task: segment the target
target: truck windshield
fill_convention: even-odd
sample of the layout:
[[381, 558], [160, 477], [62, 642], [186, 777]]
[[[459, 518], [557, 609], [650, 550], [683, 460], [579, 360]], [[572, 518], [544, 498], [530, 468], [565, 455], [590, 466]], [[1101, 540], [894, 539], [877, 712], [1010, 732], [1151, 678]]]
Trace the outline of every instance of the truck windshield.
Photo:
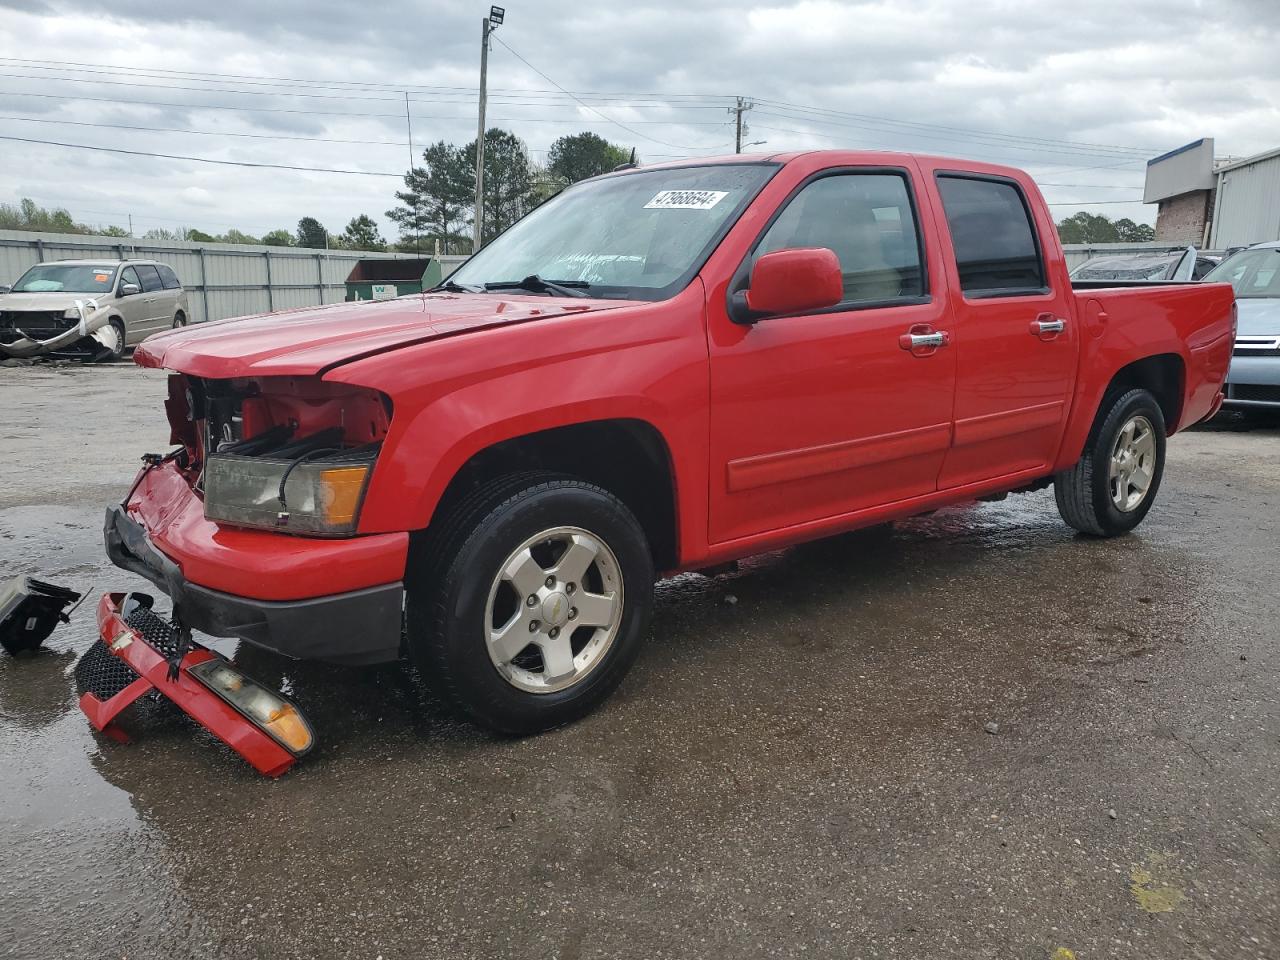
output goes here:
[[459, 287], [482, 288], [487, 284], [512, 288], [525, 278], [537, 278], [528, 288], [542, 292], [541, 283], [568, 282], [591, 297], [650, 300], [666, 299], [687, 285], [736, 218], [778, 167], [767, 162], [658, 169], [602, 178], [571, 187], [527, 215], [465, 263], [448, 280]]
[[1203, 282], [1227, 282], [1232, 285], [1237, 298], [1280, 298], [1280, 247], [1266, 247], [1242, 251], [1228, 258], [1203, 277]]
[[103, 293], [111, 291], [115, 268], [111, 266], [39, 264], [26, 271], [13, 287], [11, 293], [65, 292], [86, 293]]

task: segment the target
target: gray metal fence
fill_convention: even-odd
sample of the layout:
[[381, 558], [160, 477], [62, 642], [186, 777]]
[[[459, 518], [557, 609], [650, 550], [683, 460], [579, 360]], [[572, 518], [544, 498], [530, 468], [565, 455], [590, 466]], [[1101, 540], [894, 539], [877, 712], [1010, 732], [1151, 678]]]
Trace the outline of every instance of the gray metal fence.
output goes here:
[[[133, 257], [158, 259], [174, 267], [187, 291], [195, 322], [342, 301], [345, 295], [344, 282], [357, 260], [364, 258], [405, 258], [416, 254], [382, 254], [353, 251], [199, 243], [8, 231], [0, 231], [0, 283], [11, 283], [29, 267], [43, 260], [102, 257], [118, 258]], [[1065, 244], [1067, 264], [1070, 269], [1095, 256], [1163, 251], [1173, 249], [1168, 243], [1122, 243], [1114, 244]], [[440, 258], [445, 277], [467, 258], [448, 254]]]
[[[174, 268], [188, 293], [192, 316], [195, 322], [343, 301], [345, 295], [344, 282], [357, 260], [368, 258], [390, 259], [417, 256], [409, 254], [185, 242], [11, 231], [0, 231], [0, 283], [12, 283], [29, 267], [41, 261], [78, 258], [145, 258], [163, 261]], [[450, 256], [441, 258], [445, 275], [465, 258]]]

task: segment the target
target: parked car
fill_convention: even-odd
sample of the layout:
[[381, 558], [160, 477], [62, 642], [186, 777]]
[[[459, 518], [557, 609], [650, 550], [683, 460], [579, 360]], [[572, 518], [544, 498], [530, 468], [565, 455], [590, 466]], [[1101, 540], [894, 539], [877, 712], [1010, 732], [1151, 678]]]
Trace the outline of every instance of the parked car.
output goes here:
[[[211, 323], [150, 338], [134, 354], [140, 365], [173, 370], [166, 407], [176, 451], [150, 459], [122, 504], [108, 509], [105, 536], [110, 558], [168, 592], [184, 625], [300, 657], [356, 664], [412, 657], [423, 680], [475, 722], [505, 733], [527, 733], [575, 719], [609, 695], [634, 661], [648, 629], [655, 573], [710, 569], [741, 557], [966, 501], [1053, 486], [1063, 520], [1088, 536], [1114, 536], [1134, 529], [1151, 507], [1161, 483], [1167, 436], [1216, 412], [1234, 341], [1234, 295], [1226, 284], [1072, 287], [1051, 214], [1029, 175], [1008, 167], [895, 153], [809, 152], [696, 161], [621, 171], [576, 184], [531, 212], [427, 294]], [[105, 609], [102, 629], [110, 633], [119, 615]]]
[[1174, 280], [1200, 280], [1220, 262], [1213, 257], [1198, 253], [1193, 246], [1184, 250], [1158, 253], [1114, 255], [1095, 257], [1071, 270], [1071, 279], [1076, 280], [1141, 281]]
[[1227, 382], [1224, 405], [1238, 409], [1280, 410], [1280, 241], [1259, 244], [1232, 255], [1206, 277], [1206, 281], [1231, 283], [1236, 295], [1239, 312], [1239, 327]]
[[0, 355], [27, 357], [51, 354], [89, 359], [119, 359], [127, 347], [136, 345], [152, 333], [186, 325], [190, 314], [187, 297], [175, 272], [166, 264], [150, 260], [87, 259], [46, 262], [30, 267], [0, 299]]

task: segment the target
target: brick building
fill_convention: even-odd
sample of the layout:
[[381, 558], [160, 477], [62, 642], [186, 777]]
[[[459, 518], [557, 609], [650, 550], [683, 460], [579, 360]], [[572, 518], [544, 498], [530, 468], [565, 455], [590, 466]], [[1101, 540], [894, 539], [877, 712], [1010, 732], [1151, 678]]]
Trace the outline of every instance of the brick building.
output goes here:
[[1280, 239], [1280, 148], [1240, 160], [1220, 162], [1213, 158], [1213, 138], [1203, 138], [1148, 161], [1143, 202], [1159, 204], [1154, 237], [1157, 242], [1220, 250]]

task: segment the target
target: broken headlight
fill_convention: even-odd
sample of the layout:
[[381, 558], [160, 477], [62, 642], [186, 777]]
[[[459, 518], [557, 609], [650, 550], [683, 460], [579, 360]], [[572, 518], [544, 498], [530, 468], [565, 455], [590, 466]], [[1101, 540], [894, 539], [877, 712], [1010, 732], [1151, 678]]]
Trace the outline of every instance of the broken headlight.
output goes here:
[[204, 512], [207, 519], [245, 526], [314, 536], [345, 537], [355, 533], [362, 501], [376, 457], [376, 448], [329, 452], [290, 459], [220, 453], [208, 456], [204, 472]]

